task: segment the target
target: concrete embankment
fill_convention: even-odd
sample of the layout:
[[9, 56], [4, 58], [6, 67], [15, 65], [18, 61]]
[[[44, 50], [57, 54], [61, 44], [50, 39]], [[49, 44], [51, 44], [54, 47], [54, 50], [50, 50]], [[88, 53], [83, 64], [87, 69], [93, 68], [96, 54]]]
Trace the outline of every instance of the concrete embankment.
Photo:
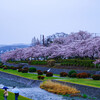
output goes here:
[[11, 74], [3, 72], [0, 71], [0, 77], [2, 77], [6, 79], [11, 80], [22, 83], [28, 86], [34, 87], [35, 86], [39, 86], [42, 81], [38, 80], [34, 80], [22, 77]]
[[85, 94], [91, 97], [96, 97], [98, 99], [96, 100], [100, 100], [100, 88], [93, 87], [84, 85], [76, 84], [68, 82], [64, 82], [57, 80], [51, 80], [54, 82], [58, 82], [69, 86], [74, 87], [79, 90], [80, 90], [82, 94]]

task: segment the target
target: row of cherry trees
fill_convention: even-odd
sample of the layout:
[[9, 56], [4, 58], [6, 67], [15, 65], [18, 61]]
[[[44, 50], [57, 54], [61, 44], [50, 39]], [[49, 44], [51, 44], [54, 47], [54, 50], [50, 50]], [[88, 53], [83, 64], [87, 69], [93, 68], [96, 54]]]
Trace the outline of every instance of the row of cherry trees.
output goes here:
[[85, 57], [96, 58], [100, 58], [100, 39], [99, 35], [98, 37], [93, 37], [92, 34], [84, 31], [80, 31], [76, 33], [72, 33], [70, 34], [66, 37], [56, 38], [48, 47], [37, 45], [34, 47], [23, 48], [14, 50], [14, 51], [7, 52], [1, 55], [1, 57], [2, 61], [6, 61], [10, 59], [17, 60], [21, 60], [21, 59], [23, 60], [31, 58], [37, 59], [41, 58], [44, 59], [53, 58], [57, 58], [59, 57], [63, 59], [65, 58], [72, 57]]

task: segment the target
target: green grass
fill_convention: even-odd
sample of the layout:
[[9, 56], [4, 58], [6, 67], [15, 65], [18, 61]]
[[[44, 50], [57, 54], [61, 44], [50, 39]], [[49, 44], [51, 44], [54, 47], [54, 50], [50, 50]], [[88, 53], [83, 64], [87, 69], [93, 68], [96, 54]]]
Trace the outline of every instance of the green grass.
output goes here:
[[[37, 80], [39, 79], [37, 77], [39, 76], [37, 74], [25, 73], [19, 72], [16, 70], [8, 69], [6, 70], [0, 69], [0, 71], [8, 73], [19, 76], [30, 79]], [[60, 79], [62, 78], [54, 77], [45, 77], [44, 81], [45, 80], [49, 80], [56, 79]]]
[[[15, 96], [14, 93], [8, 92], [8, 96], [7, 100], [15, 100]], [[20, 95], [19, 94], [18, 100], [33, 100], [31, 99], [27, 98]], [[0, 89], [0, 100], [4, 100], [3, 94], [4, 90]]]
[[[44, 81], [45, 80], [59, 79], [61, 81], [73, 83], [78, 84], [85, 85], [89, 86], [96, 87], [100, 88], [100, 80], [84, 79], [73, 78], [65, 77], [67, 78], [53, 77], [45, 77]], [[37, 80], [39, 79], [37, 77], [39, 76], [37, 74], [25, 73], [19, 72], [16, 70], [8, 69], [6, 70], [0, 69], [0, 71], [8, 73], [19, 76], [30, 79]], [[58, 74], [54, 74], [56, 76], [60, 76]]]
[[85, 79], [73, 78], [67, 78], [69, 77], [62, 79], [64, 80], [59, 80], [61, 81], [73, 83], [84, 85], [95, 87], [100, 88], [100, 80], [95, 80], [89, 79]]

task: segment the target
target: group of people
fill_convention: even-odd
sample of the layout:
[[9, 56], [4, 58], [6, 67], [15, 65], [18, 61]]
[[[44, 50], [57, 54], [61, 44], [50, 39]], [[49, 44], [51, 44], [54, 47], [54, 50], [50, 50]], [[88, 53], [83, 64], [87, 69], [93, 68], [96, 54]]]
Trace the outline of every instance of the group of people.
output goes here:
[[[13, 90], [12, 91], [15, 95], [15, 100], [18, 100], [19, 92], [19, 90], [14, 86], [13, 85]], [[8, 94], [8, 93], [7, 89], [9, 88], [3, 88], [5, 89], [4, 93], [3, 97], [4, 95], [4, 100], [7, 100]]]

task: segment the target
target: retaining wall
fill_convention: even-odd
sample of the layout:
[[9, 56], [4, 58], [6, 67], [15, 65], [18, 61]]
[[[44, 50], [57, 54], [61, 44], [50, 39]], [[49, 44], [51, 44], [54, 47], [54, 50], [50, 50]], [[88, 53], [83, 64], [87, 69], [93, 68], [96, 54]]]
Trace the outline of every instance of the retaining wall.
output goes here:
[[85, 94], [90, 96], [91, 97], [96, 97], [97, 99], [95, 100], [100, 100], [100, 88], [99, 88], [88, 86], [77, 84], [66, 82], [64, 82], [56, 80], [52, 80], [52, 81], [61, 83], [65, 84], [69, 86], [75, 87], [76, 89], [80, 90], [82, 94]]
[[[50, 73], [51, 72], [55, 74], [61, 74], [59, 73], [64, 72], [68, 73], [71, 69], [60, 69], [54, 68], [50, 68]], [[38, 70], [44, 71], [49, 69], [48, 67], [42, 67], [34, 65], [28, 65], [27, 63], [25, 63], [21, 65], [25, 65], [22, 67], [34, 67]], [[76, 70], [77, 73], [81, 73], [84, 72], [94, 74], [95, 74], [99, 71], [95, 71], [85, 70]], [[11, 66], [15, 66], [16, 67], [20, 65], [21, 64], [15, 64], [5, 63], [5, 65]]]
[[28, 86], [34, 87], [35, 85], [35, 87], [41, 85], [39, 84], [43, 81], [38, 80], [34, 80], [22, 77], [14, 75], [8, 73], [2, 72], [0, 70], [0, 77], [2, 77], [9, 80], [14, 80], [14, 81], [22, 83]]

